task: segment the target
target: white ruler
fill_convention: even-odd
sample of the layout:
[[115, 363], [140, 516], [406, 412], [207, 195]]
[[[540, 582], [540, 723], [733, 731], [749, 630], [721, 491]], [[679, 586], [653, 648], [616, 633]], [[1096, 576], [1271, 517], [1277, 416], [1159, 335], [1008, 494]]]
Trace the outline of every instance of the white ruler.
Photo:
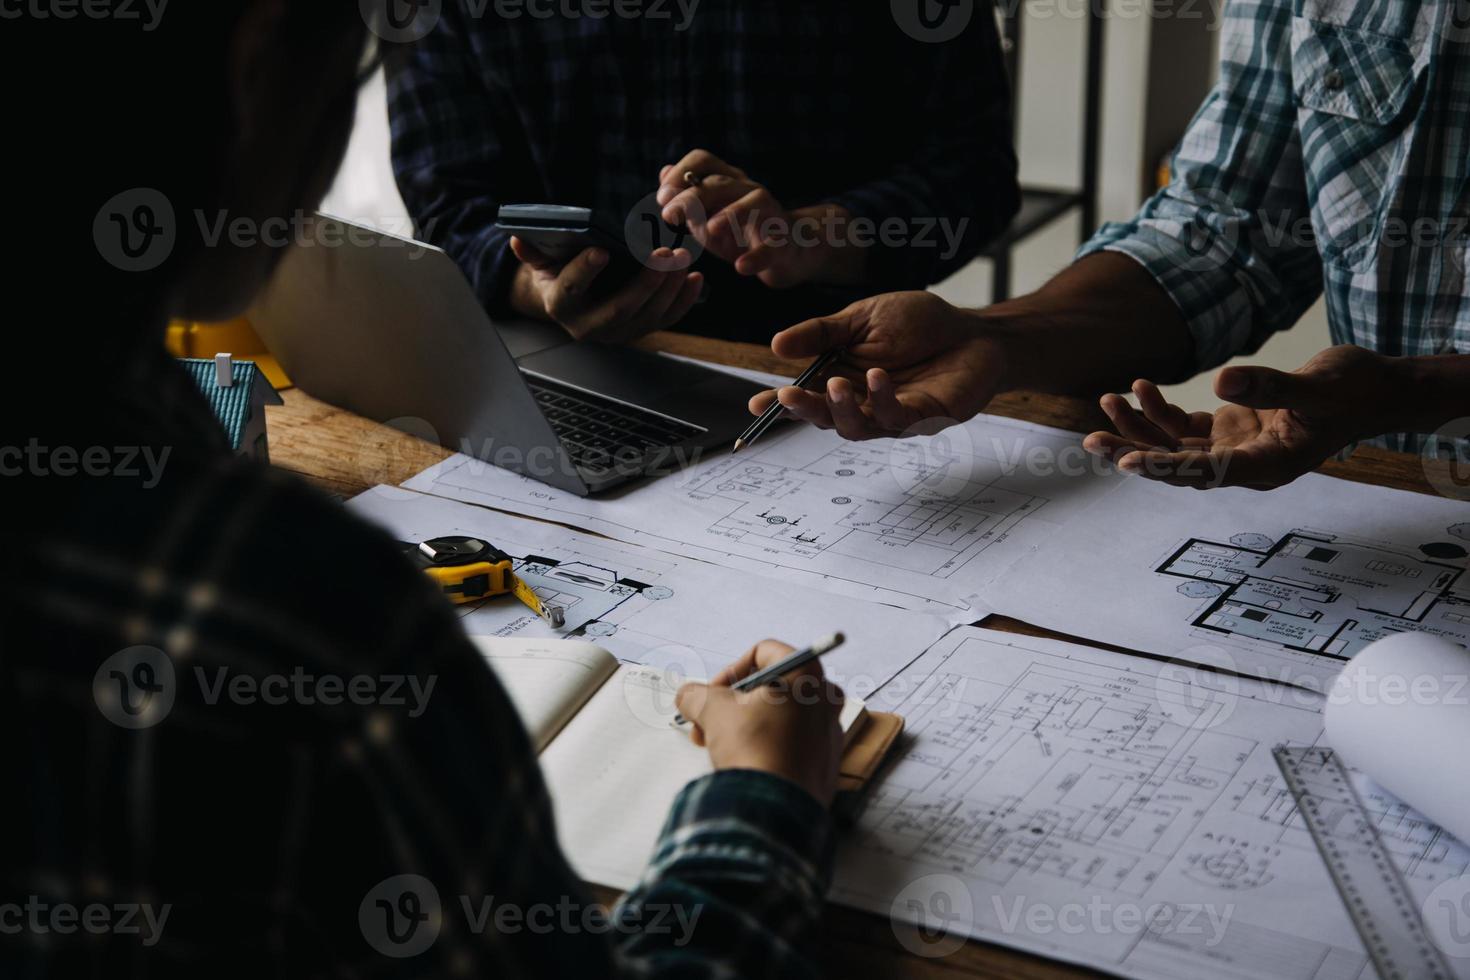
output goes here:
[[1273, 753], [1305, 823], [1322, 856], [1381, 980], [1453, 980], [1454, 976], [1424, 926], [1419, 907], [1377, 831], [1373, 819], [1352, 785], [1350, 774], [1330, 749], [1280, 746]]

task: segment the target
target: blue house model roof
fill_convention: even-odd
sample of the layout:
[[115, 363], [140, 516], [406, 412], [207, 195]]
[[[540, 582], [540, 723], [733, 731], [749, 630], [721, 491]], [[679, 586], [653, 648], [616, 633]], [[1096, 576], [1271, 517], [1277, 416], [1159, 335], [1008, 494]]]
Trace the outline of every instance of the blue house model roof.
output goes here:
[[227, 387], [217, 384], [216, 362], [211, 359], [179, 358], [179, 364], [188, 372], [205, 396], [228, 438], [232, 449], [238, 452], [241, 448], [251, 421], [261, 404], [280, 404], [279, 397], [254, 362], [243, 360], [232, 360], [233, 383]]

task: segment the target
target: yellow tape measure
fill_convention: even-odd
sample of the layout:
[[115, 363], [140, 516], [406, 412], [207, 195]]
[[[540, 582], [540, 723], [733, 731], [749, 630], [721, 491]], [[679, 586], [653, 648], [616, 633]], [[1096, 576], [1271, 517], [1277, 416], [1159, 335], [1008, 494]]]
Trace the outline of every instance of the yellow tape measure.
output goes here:
[[514, 574], [512, 558], [485, 540], [463, 536], [447, 536], [416, 543], [402, 543], [404, 553], [434, 581], [451, 601], [458, 603], [477, 601], [486, 597], [511, 593], [555, 629], [565, 626], [565, 613], [563, 607], [543, 602], [530, 587]]

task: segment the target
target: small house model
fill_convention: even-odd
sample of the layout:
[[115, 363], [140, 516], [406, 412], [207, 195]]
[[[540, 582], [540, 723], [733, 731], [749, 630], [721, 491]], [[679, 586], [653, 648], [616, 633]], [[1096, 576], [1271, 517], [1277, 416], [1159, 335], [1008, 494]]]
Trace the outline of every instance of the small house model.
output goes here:
[[269, 463], [265, 405], [283, 405], [282, 399], [254, 361], [234, 360], [231, 354], [222, 353], [211, 359], [181, 358], [179, 362], [191, 376], [209, 402], [235, 454], [264, 463]]

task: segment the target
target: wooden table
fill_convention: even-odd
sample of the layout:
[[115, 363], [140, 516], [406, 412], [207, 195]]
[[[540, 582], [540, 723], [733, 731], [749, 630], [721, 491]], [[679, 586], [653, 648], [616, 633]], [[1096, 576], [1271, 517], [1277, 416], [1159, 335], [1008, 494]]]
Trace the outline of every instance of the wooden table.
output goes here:
[[[377, 484], [397, 484], [451, 454], [446, 449], [322, 403], [294, 388], [283, 393], [285, 406], [268, 408], [272, 462], [297, 473], [333, 494], [349, 498]], [[910, 944], [921, 943], [912, 928], [867, 913], [832, 905], [827, 910], [823, 947], [826, 970], [832, 977], [975, 977], [1035, 980], [1103, 975], [976, 940], [945, 956], [927, 958], [908, 952], [896, 933], [903, 930]], [[639, 343], [647, 349], [682, 354], [724, 364], [795, 376], [806, 365], [783, 361], [763, 347], [660, 332]], [[1095, 403], [1057, 396], [1015, 392], [998, 398], [987, 410], [995, 414], [1082, 432], [1106, 427], [1106, 420]], [[1420, 492], [1433, 492], [1420, 458], [1363, 448], [1347, 463], [1329, 463], [1322, 471], [1336, 477]], [[1101, 646], [1081, 638], [1063, 636], [993, 615], [983, 625], [1011, 632], [1064, 639]], [[599, 899], [611, 903], [618, 897], [612, 889], [596, 888]]]

